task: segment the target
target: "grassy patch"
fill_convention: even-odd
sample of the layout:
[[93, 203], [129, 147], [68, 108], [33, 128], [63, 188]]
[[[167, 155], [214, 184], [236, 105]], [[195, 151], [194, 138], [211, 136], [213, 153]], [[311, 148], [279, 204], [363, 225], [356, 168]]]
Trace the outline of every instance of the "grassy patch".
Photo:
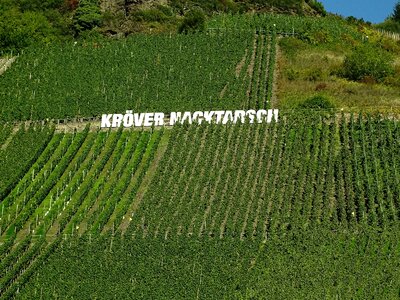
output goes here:
[[293, 38], [284, 38], [280, 40], [280, 47], [283, 54], [279, 56], [278, 63], [280, 68], [278, 83], [278, 95], [279, 107], [286, 109], [296, 108], [307, 99], [317, 95], [321, 95], [327, 97], [338, 109], [350, 110], [353, 108], [357, 108], [380, 111], [389, 111], [395, 107], [400, 107], [400, 55], [397, 55], [394, 63], [395, 73], [387, 78], [381, 83], [378, 84], [374, 81], [368, 81], [367, 78], [362, 82], [355, 82], [344, 79], [340, 76], [345, 58], [352, 50], [351, 45], [343, 45], [331, 48], [314, 46]]

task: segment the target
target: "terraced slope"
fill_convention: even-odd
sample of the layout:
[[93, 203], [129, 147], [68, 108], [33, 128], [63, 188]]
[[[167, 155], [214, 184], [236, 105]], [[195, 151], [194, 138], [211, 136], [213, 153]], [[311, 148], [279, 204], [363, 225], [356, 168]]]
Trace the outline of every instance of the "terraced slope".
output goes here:
[[289, 120], [270, 125], [245, 124], [228, 127], [215, 126], [182, 127], [179, 132], [171, 137], [170, 153], [161, 164], [164, 168], [158, 173], [143, 200], [143, 204], [132, 216], [132, 221], [125, 234], [137, 236], [162, 236], [166, 238], [182, 235], [200, 237], [204, 236], [224, 238], [229, 237], [244, 239], [268, 239], [268, 235], [318, 226], [351, 230], [361, 227], [385, 228], [397, 224], [400, 214], [399, 153], [399, 127], [397, 121], [370, 118], [364, 119], [352, 115], [348, 121], [345, 116], [339, 117], [334, 116], [324, 121], [308, 118], [307, 123], [292, 116]]
[[275, 35], [266, 33], [239, 32], [214, 32], [191, 35], [136, 35], [122, 41], [114, 41], [98, 43], [57, 44], [43, 48], [31, 48], [21, 55], [10, 70], [0, 77], [0, 117], [2, 121], [40, 120], [98, 116], [104, 113], [123, 113], [127, 110], [144, 111], [159, 111], [169, 113], [173, 111], [186, 111], [248, 108], [254, 109], [268, 107], [271, 96], [273, 71], [275, 64]]
[[[286, 115], [277, 123], [268, 124], [208, 125], [175, 126], [171, 129], [143, 131], [90, 131], [88, 127], [82, 132], [49, 135], [48, 141], [38, 158], [1, 201], [1, 256], [0, 299], [27, 298], [34, 294], [46, 298], [56, 297], [77, 299], [125, 297], [144, 298], [166, 295], [173, 298], [193, 298], [216, 299], [226, 295], [232, 298], [263, 296], [259, 281], [277, 286], [277, 278], [265, 275], [283, 268], [285, 276], [293, 276], [293, 268], [287, 269], [291, 257], [283, 254], [306, 252], [305, 257], [293, 257], [295, 263], [312, 264], [298, 270], [302, 275], [320, 260], [324, 276], [302, 279], [301, 294], [315, 284], [323, 287], [317, 289], [316, 299], [327, 290], [336, 296], [341, 294], [341, 285], [350, 280], [352, 286], [343, 295], [352, 295], [359, 287], [356, 282], [365, 267], [372, 272], [375, 264], [379, 268], [373, 282], [377, 284], [384, 280], [379, 270], [383, 270], [394, 279], [399, 261], [398, 240], [400, 209], [399, 140], [400, 130], [397, 119], [349, 115], [314, 116]], [[392, 280], [383, 286], [379, 285], [372, 293], [377, 297], [397, 294], [399, 281]], [[74, 272], [83, 276], [84, 284], [77, 286]], [[360, 297], [371, 292], [365, 280]], [[346, 270], [355, 260], [358, 264], [350, 275]], [[270, 252], [282, 259], [273, 263]], [[336, 254], [341, 264], [331, 263]], [[224, 290], [220, 288], [225, 280], [229, 281]], [[55, 284], [47, 285], [51, 277]]]
[[169, 136], [164, 134], [164, 130], [145, 131], [89, 132], [88, 126], [84, 131], [73, 134], [54, 134], [35, 162], [9, 193], [1, 201], [1, 217], [0, 222], [2, 247], [1, 251], [3, 275], [0, 280], [2, 297], [13, 295], [31, 274], [39, 263], [44, 260], [66, 235], [89, 233], [97, 234], [104, 230], [118, 227], [130, 207], [135, 201], [135, 196], [156, 154], [160, 142]]

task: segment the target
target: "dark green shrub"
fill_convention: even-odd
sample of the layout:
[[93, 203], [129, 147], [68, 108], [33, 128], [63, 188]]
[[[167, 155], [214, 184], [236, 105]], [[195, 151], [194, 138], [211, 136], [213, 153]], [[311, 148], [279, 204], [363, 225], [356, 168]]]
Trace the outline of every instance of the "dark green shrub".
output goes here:
[[367, 45], [362, 45], [354, 50], [351, 54], [346, 56], [343, 67], [343, 76], [351, 80], [360, 81], [367, 77], [372, 78], [378, 82], [380, 82], [390, 75], [394, 73], [393, 64], [393, 57], [387, 52], [381, 49]]
[[162, 12], [165, 16], [171, 17], [174, 16], [174, 13], [172, 9], [168, 6], [162, 5], [157, 5], [156, 8], [157, 9]]
[[137, 21], [156, 22], [161, 22], [165, 21], [170, 18], [167, 16], [161, 11], [155, 8], [151, 8], [151, 9], [136, 11], [138, 12], [133, 13], [132, 18]]
[[97, 0], [81, 0], [78, 7], [75, 12], [73, 19], [74, 24], [74, 28], [77, 34], [79, 34], [83, 31], [92, 29], [101, 25], [102, 20], [101, 11]]
[[309, 98], [299, 105], [298, 107], [302, 109], [334, 109], [335, 107], [330, 101], [328, 98], [322, 95], [319, 95]]
[[389, 85], [391, 86], [400, 88], [400, 66], [396, 66], [395, 69], [395, 71], [393, 75], [389, 76], [385, 79], [384, 84]]
[[392, 17], [393, 20], [400, 23], [400, 1], [395, 5]]
[[49, 9], [56, 9], [62, 7], [64, 3], [64, 0], [18, 0], [16, 2], [21, 10], [22, 11], [43, 11]]
[[45, 16], [40, 12], [33, 11], [21, 12], [16, 9], [9, 9], [11, 10], [0, 11], [0, 49], [7, 51], [15, 50], [19, 50], [36, 43], [49, 42], [53, 41], [55, 38], [55, 30]]
[[204, 12], [201, 9], [195, 8], [186, 13], [184, 18], [181, 24], [178, 29], [178, 32], [188, 34], [186, 33], [202, 31], [205, 29], [205, 20], [206, 20]]

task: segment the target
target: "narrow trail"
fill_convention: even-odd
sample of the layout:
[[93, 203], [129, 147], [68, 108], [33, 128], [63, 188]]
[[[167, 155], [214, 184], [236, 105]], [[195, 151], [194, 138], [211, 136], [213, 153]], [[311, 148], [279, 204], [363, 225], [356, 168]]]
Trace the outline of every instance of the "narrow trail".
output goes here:
[[270, 107], [272, 109], [278, 108], [278, 103], [279, 103], [277, 95], [278, 91], [278, 81], [280, 77], [281, 74], [279, 66], [279, 63], [281, 59], [281, 54], [279, 46], [279, 42], [278, 41], [273, 45], [269, 45], [272, 47], [276, 47], [276, 58], [275, 62], [273, 78], [272, 89], [272, 93]]
[[[124, 234], [126, 231], [130, 223], [130, 218], [137, 209], [141, 203], [145, 194], [147, 191], [153, 178], [158, 167], [167, 149], [168, 144], [171, 133], [170, 131], [166, 131], [161, 138], [158, 148], [155, 153], [156, 153], [148, 168], [136, 194], [135, 200], [133, 201], [128, 209], [124, 215], [123, 220], [119, 226], [119, 230]], [[107, 228], [106, 225], [106, 229], [111, 227], [109, 223]], [[141, 164], [141, 168], [143, 168], [143, 164]], [[140, 174], [140, 169], [139, 171], [137, 174]], [[139, 180], [136, 177], [135, 180]]]
[[7, 69], [11, 67], [12, 63], [16, 60], [16, 57], [7, 58], [7, 57], [5, 58], [0, 58], [0, 75], [2, 75]]
[[13, 130], [11, 132], [3, 144], [0, 148], [1, 150], [5, 150], [8, 146], [12, 140], [15, 135], [18, 131], [20, 127], [18, 126], [14, 126]]

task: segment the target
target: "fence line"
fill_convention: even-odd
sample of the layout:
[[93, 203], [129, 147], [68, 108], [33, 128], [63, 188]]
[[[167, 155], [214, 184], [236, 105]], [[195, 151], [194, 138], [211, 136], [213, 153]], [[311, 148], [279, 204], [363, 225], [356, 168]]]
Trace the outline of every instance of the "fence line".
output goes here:
[[377, 33], [378, 32], [383, 35], [394, 40], [399, 41], [400, 41], [400, 33], [397, 33], [386, 31], [387, 30], [377, 29]]
[[274, 33], [281, 36], [295, 36], [300, 34], [298, 33], [296, 33], [294, 27], [292, 31], [293, 32], [280, 32], [271, 30], [267, 30], [262, 28], [246, 29], [240, 29], [237, 28], [233, 30], [228, 28], [220, 27], [216, 28], [207, 28], [207, 31], [213, 32], [214, 31], [221, 31], [238, 32], [242, 32], [255, 33], [253, 32], [265, 34], [266, 33], [270, 34]]

